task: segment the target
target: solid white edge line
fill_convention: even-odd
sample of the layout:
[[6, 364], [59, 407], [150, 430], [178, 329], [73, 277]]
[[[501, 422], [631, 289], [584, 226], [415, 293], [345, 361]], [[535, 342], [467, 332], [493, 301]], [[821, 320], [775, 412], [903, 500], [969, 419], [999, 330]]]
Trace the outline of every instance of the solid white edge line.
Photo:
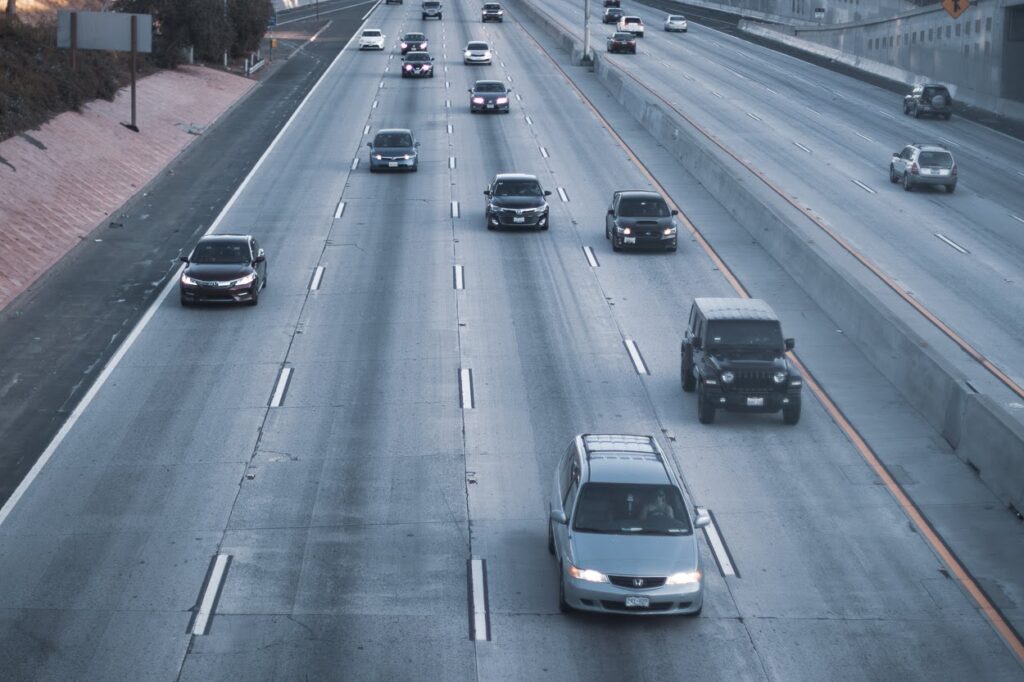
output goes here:
[[458, 201], [451, 201], [451, 214], [453, 218], [459, 218], [459, 205]]
[[934, 233], [934, 235], [942, 241], [956, 250], [963, 254], [967, 254], [969, 252], [967, 250], [955, 242], [940, 233]]
[[339, 201], [334, 214], [334, 219], [340, 219], [343, 215], [344, 210], [345, 206], [345, 201]]
[[[381, 0], [376, 0], [376, 3], [368, 10], [366, 14], [361, 17], [361, 21], [365, 21], [370, 14], [374, 11], [379, 4]], [[359, 31], [361, 34], [362, 27], [360, 27]]]
[[280, 407], [283, 401], [284, 395], [289, 383], [292, 368], [288, 367], [283, 367], [280, 371], [270, 403], [268, 407]]
[[324, 266], [317, 266], [314, 272], [314, 275], [310, 286], [310, 290], [318, 290], [324, 273]]
[[583, 249], [584, 253], [589, 265], [592, 267], [599, 267], [595, 254], [590, 246], [584, 246]]
[[857, 136], [865, 140], [870, 142], [874, 142], [875, 141], [871, 138], [858, 132], [854, 131]]
[[[704, 527], [705, 535], [724, 575], [736, 576], [735, 571], [720, 535], [713, 517], [712, 518], [710, 524]], [[705, 510], [698, 508], [698, 513]]]
[[[36, 462], [12, 493], [0, 510], [0, 527], [6, 520], [18, 502], [77, 422], [149, 322], [159, 307], [178, 283], [184, 265], [180, 265], [163, 289], [106, 364], [93, 384], [72, 412]], [[341, 57], [365, 27], [365, 20], [338, 53], [334, 59], [303, 99], [224, 206], [203, 236], [212, 233], [220, 224], [251, 180], [267, 159], [309, 101], [338, 63]]]
[[634, 366], [638, 374], [649, 375], [649, 372], [641, 356], [638, 348], [634, 340], [627, 338], [624, 341], [627, 351]]
[[541, 146], [540, 149], [541, 153], [544, 158], [549, 158], [549, 156], [548, 152], [545, 147]]
[[207, 625], [212, 614], [212, 610], [215, 598], [221, 587], [228, 561], [229, 555], [223, 554], [218, 554], [205, 591], [191, 631], [191, 635], [204, 635]]
[[473, 594], [474, 641], [487, 641], [489, 637], [487, 622], [487, 608], [483, 560], [478, 558], [471, 558], [471, 579]]
[[872, 194], [876, 194], [876, 191], [871, 188], [858, 180], [852, 179], [854, 183], [866, 191]]
[[557, 187], [557, 191], [559, 195], [561, 200], [564, 202], [568, 202], [569, 200], [565, 191], [563, 187]]
[[473, 409], [474, 405], [474, 400], [472, 384], [472, 376], [471, 369], [467, 368], [462, 368], [460, 372], [459, 380], [461, 409]]
[[453, 266], [454, 268], [454, 286], [456, 290], [464, 290], [464, 271], [463, 266], [458, 264]]

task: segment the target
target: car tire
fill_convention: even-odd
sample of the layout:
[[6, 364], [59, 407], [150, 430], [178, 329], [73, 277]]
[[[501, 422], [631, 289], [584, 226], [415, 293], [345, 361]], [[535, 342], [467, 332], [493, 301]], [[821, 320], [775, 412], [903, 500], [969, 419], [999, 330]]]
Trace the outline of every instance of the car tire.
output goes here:
[[259, 299], [259, 289], [258, 287], [253, 290], [251, 299], [247, 304], [254, 307], [258, 305]]
[[905, 191], [909, 192], [913, 191], [913, 185], [911, 181], [908, 173], [903, 173], [903, 187]]
[[561, 563], [558, 564], [559, 576], [559, 590], [558, 595], [559, 609], [561, 613], [566, 614], [570, 613], [572, 609], [571, 608], [565, 599], [564, 578], [564, 569]]
[[182, 307], [190, 307], [192, 306], [192, 302], [186, 299], [187, 298], [183, 295], [181, 296], [180, 297], [180, 303]]
[[425, 21], [427, 18], [426, 14], [423, 14], [421, 18]]
[[411, 167], [411, 172], [418, 172], [418, 163]]
[[555, 548], [553, 534], [553, 530], [549, 519], [548, 530], [548, 551], [551, 555], [555, 555]]
[[898, 182], [898, 178], [895, 172], [894, 166], [890, 163], [889, 172], [889, 177], [890, 183], [894, 184]]
[[950, 185], [946, 185], [945, 187], [947, 194], [952, 194], [955, 192], [956, 188], [956, 183]]
[[782, 411], [783, 415], [783, 422], [787, 425], [795, 425], [799, 422], [801, 414], [801, 402], [794, 403], [796, 404], [784, 406]]
[[612, 243], [613, 251], [618, 252], [622, 250], [622, 246], [619, 242], [617, 236], [612, 236]]
[[703, 388], [698, 388], [697, 393], [697, 401], [698, 419], [701, 424], [709, 425], [714, 422], [716, 407], [709, 402], [704, 394]]
[[913, 108], [913, 116], [915, 119], [919, 119], [921, 114], [919, 107], [915, 105]]
[[487, 229], [491, 231], [495, 230], [495, 226], [491, 223], [490, 216], [485, 214], [485, 222]]
[[909, 109], [908, 104], [905, 100], [903, 106], [903, 115], [909, 115]]
[[681, 363], [681, 380], [682, 390], [687, 393], [691, 393], [695, 391], [696, 387], [696, 380], [693, 374], [692, 356], [689, 361], [684, 357]]

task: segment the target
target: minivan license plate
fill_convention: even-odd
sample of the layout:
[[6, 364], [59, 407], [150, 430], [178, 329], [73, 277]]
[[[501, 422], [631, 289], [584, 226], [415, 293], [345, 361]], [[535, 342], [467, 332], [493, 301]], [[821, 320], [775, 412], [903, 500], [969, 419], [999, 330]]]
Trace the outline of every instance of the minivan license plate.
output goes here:
[[764, 407], [764, 397], [747, 397], [746, 402], [747, 406], [754, 407]]
[[625, 606], [631, 608], [648, 608], [650, 604], [648, 597], [630, 596], [625, 598]]

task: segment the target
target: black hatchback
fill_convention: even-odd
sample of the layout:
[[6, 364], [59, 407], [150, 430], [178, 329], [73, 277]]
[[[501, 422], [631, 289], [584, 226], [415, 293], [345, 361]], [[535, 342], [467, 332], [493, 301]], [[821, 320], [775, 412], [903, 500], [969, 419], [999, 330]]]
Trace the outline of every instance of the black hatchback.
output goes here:
[[181, 305], [186, 306], [200, 302], [247, 303], [254, 306], [258, 304], [259, 291], [267, 285], [267, 264], [264, 252], [252, 235], [220, 234], [203, 236], [190, 255], [179, 257], [186, 265], [179, 279]]

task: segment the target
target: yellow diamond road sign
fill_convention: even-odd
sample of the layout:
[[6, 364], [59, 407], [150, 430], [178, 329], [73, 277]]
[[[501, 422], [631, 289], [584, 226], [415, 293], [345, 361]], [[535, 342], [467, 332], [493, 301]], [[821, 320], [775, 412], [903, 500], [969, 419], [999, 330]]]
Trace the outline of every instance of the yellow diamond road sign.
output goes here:
[[943, 0], [943, 7], [952, 18], [957, 18], [967, 10], [970, 5], [970, 0]]

